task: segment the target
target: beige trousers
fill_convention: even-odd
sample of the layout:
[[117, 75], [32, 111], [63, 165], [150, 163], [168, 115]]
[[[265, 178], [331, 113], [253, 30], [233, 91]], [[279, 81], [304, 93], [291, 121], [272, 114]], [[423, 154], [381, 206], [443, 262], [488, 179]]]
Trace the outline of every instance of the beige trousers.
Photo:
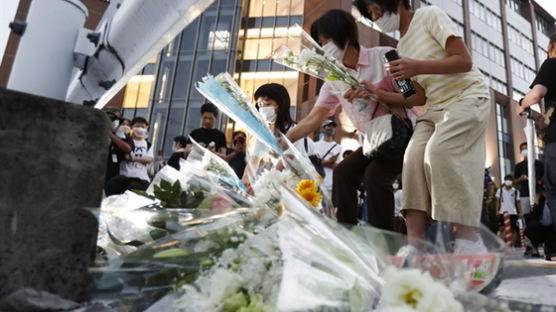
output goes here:
[[439, 221], [457, 223], [470, 226], [479, 226], [482, 203], [485, 160], [486, 155], [485, 138], [490, 112], [490, 100], [485, 98], [471, 98], [429, 107], [426, 113], [418, 119], [412, 138], [405, 152], [402, 179], [403, 183], [402, 210], [411, 209], [424, 211], [434, 219]]

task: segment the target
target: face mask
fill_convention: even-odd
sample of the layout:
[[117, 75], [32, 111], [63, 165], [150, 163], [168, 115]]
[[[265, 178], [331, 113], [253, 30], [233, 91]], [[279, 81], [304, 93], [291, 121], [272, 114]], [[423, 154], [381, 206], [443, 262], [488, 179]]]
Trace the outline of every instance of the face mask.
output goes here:
[[506, 180], [505, 183], [506, 186], [512, 186], [512, 181], [508, 180]]
[[327, 43], [322, 47], [325, 53], [325, 56], [333, 58], [336, 60], [341, 62], [343, 58], [345, 51], [345, 50], [339, 48], [335, 45], [333, 41], [330, 41]]
[[119, 130], [123, 132], [125, 134], [129, 134], [130, 130], [131, 130], [129, 126], [125, 125], [121, 125], [119, 128]]
[[527, 158], [527, 150], [522, 150], [521, 153], [524, 158]]
[[259, 110], [263, 118], [266, 122], [270, 124], [275, 122], [277, 117], [274, 106], [267, 106], [265, 107], [261, 107]]
[[173, 145], [172, 150], [174, 152], [176, 152], [180, 149], [175, 145]]
[[112, 123], [112, 129], [117, 129], [119, 125], [120, 121], [116, 119], [117, 120], [113, 120]]
[[392, 186], [394, 190], [397, 190], [399, 188], [399, 184], [397, 183], [393, 183]]
[[385, 12], [380, 18], [373, 22], [379, 26], [379, 27], [382, 31], [387, 33], [395, 31], [399, 29], [400, 21], [400, 15], [396, 13]]
[[334, 136], [335, 130], [336, 129], [325, 129], [324, 134], [327, 136]]
[[138, 127], [134, 127], [133, 130], [134, 133], [137, 137], [142, 138], [147, 138], [148, 136], [148, 131], [146, 129]]

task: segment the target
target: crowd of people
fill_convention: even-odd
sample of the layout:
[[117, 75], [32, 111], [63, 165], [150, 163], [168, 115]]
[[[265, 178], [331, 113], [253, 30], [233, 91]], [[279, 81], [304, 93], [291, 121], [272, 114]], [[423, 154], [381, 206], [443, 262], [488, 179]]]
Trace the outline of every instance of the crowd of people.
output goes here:
[[[471, 56], [457, 28], [446, 13], [434, 6], [411, 10], [409, 0], [356, 0], [355, 4], [362, 15], [374, 22], [385, 32], [400, 31], [398, 49], [401, 59], [387, 62], [383, 56], [389, 47], [365, 47], [360, 44], [358, 30], [354, 17], [343, 10], [331, 10], [315, 20], [311, 26], [311, 36], [322, 46], [326, 56], [340, 62], [365, 88], [347, 88], [341, 91], [331, 82], [324, 83], [314, 106], [307, 116], [295, 123], [290, 114], [291, 100], [287, 90], [282, 84], [271, 83], [260, 86], [256, 91], [253, 99], [261, 116], [278, 138], [283, 134], [308, 158], [323, 177], [323, 190], [330, 193], [338, 222], [354, 226], [364, 217], [369, 224], [381, 229], [408, 233], [409, 243], [402, 252], [416, 254], [423, 252], [422, 242], [429, 223], [436, 221], [453, 225], [455, 238], [453, 249], [454, 253], [481, 253], [487, 251], [478, 229], [481, 223], [490, 224], [489, 208], [495, 200], [495, 214], [500, 226], [499, 232], [504, 233], [504, 214], [509, 214], [513, 241], [516, 245], [521, 221], [528, 238], [528, 254], [539, 256], [539, 244], [543, 244], [546, 260], [556, 253], [556, 132], [555, 117], [541, 118], [544, 123], [544, 164], [535, 160], [536, 192], [535, 205], [531, 206], [528, 182], [526, 143], [520, 146], [524, 160], [515, 166], [514, 175], [505, 175], [503, 184], [496, 190], [488, 169], [484, 168], [486, 154], [485, 139], [491, 107], [489, 90], [480, 71], [473, 65]], [[106, 109], [113, 123], [105, 195], [117, 194], [131, 188], [146, 189], [150, 180], [146, 168], [153, 160], [152, 146], [146, 141], [149, 124], [145, 119], [138, 117], [129, 122], [122, 119], [118, 111]], [[374, 109], [371, 119], [392, 114], [414, 121], [412, 136], [407, 146], [397, 147], [384, 154], [369, 156], [365, 148], [366, 137], [374, 133], [360, 133], [363, 146], [353, 151], [344, 151], [336, 140], [334, 118], [339, 108], [363, 100]], [[212, 103], [201, 106], [202, 126], [188, 134], [192, 139], [227, 161], [248, 188], [253, 178], [266, 168], [282, 166], [266, 159], [267, 148], [258, 141], [248, 150], [248, 135], [241, 131], [233, 132], [229, 148], [225, 134], [215, 127], [220, 112]], [[548, 49], [549, 57], [543, 64], [528, 93], [519, 103], [516, 112], [521, 113], [544, 98], [547, 111], [556, 105], [556, 35], [551, 35]], [[187, 158], [192, 144], [186, 136], [174, 137], [173, 152], [167, 164], [179, 170], [181, 159]], [[397, 81], [411, 79], [415, 92], [407, 98], [401, 94]], [[425, 105], [428, 109], [419, 117], [414, 107]], [[320, 134], [321, 139], [314, 143], [314, 133]]]

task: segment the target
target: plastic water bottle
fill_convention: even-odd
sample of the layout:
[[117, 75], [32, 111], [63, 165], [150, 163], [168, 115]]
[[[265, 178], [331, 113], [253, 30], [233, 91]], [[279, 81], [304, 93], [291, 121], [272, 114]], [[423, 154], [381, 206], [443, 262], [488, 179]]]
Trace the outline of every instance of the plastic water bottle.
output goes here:
[[[408, 98], [411, 96], [416, 94], [416, 91], [412, 82], [410, 79], [406, 79], [402, 80], [398, 80], [396, 81], [404, 98]], [[392, 62], [392, 61], [400, 59], [400, 58], [396, 50], [391, 50], [384, 54], [388, 62]]]

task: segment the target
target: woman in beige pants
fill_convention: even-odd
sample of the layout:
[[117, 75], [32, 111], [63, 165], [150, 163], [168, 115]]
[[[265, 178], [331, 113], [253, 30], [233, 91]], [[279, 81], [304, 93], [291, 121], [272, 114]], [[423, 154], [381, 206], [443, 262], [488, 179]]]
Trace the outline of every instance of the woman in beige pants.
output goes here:
[[[412, 79], [418, 92], [407, 100], [396, 94], [375, 90], [380, 100], [392, 102], [395, 96], [407, 106], [428, 104], [428, 111], [418, 119], [413, 136], [404, 155], [402, 210], [406, 216], [408, 235], [410, 239], [409, 249], [419, 247], [416, 238], [423, 239], [428, 215], [438, 221], [454, 223], [457, 229], [455, 247], [456, 253], [477, 253], [486, 251], [477, 230], [480, 223], [480, 216], [485, 155], [485, 135], [490, 112], [489, 91], [479, 70], [473, 66], [470, 54], [456, 27], [446, 13], [434, 6], [425, 7], [414, 11], [410, 10], [409, 0], [357, 0], [356, 4], [362, 15], [372, 20], [385, 32], [400, 30], [398, 48], [401, 59], [388, 63], [387, 68], [396, 80]], [[420, 96], [420, 89], [424, 89], [425, 98]]]

